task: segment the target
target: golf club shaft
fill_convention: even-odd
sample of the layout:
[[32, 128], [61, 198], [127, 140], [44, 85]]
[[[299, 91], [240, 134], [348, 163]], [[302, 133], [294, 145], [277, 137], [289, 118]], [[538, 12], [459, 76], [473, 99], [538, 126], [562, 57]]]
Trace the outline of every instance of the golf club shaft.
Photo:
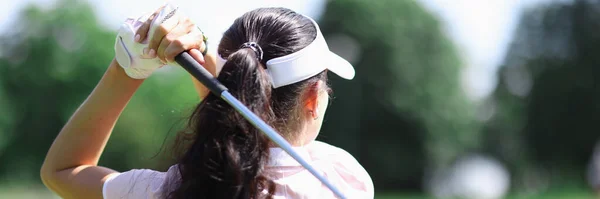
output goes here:
[[183, 52], [175, 57], [175, 61], [178, 63], [193, 76], [209, 89], [215, 95], [219, 96], [229, 104], [258, 129], [266, 135], [276, 144], [284, 150], [304, 167], [308, 170], [339, 197], [345, 199], [346, 197], [322, 175], [296, 152], [288, 142], [278, 133], [244, 105], [227, 91], [227, 88], [223, 85], [202, 66], [187, 52]]

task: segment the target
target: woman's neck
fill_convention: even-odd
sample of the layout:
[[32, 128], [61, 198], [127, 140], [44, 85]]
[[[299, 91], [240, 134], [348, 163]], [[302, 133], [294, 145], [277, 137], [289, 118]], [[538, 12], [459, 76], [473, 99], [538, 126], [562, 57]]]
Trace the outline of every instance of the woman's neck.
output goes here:
[[[313, 142], [316, 138], [316, 135], [319, 133], [309, 132], [300, 132], [302, 133], [294, 134], [295, 135], [300, 135], [300, 136], [289, 138], [291, 137], [284, 137], [287, 142], [294, 147], [302, 147], [307, 145]], [[280, 148], [275, 143], [271, 142], [270, 144], [270, 148]]]

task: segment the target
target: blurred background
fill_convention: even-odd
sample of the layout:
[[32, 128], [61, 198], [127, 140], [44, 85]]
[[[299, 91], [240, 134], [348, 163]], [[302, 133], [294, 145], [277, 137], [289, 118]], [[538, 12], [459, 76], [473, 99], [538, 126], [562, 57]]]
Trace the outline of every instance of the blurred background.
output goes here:
[[[318, 19], [331, 49], [355, 64], [357, 75], [353, 81], [344, 81], [331, 75], [334, 94], [319, 139], [340, 147], [353, 154], [370, 174], [374, 182], [378, 199], [470, 198], [474, 199], [561, 198], [596, 198], [595, 189], [600, 187], [600, 70], [600, 2], [587, 0], [285, 0], [247, 1], [243, 0], [177, 0], [172, 2], [194, 20], [209, 35], [211, 49], [215, 49], [221, 34], [236, 17], [251, 9], [266, 6], [284, 6]], [[56, 198], [39, 180], [39, 168], [52, 141], [71, 115], [93, 89], [113, 57], [114, 36], [119, 25], [127, 16], [136, 16], [152, 11], [166, 1], [162, 0], [129, 1], [113, 0], [0, 0], [0, 149], [0, 198]], [[137, 168], [165, 169], [172, 161], [168, 154], [170, 142], [198, 101], [189, 75], [178, 67], [164, 67], [145, 82], [123, 113], [101, 160], [101, 164], [121, 171]]]

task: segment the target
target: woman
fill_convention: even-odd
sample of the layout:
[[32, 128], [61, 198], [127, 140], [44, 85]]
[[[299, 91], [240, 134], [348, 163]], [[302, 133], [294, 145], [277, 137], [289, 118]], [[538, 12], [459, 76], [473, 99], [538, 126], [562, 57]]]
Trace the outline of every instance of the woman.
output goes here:
[[[203, 99], [189, 119], [188, 131], [179, 135], [179, 142], [185, 150], [178, 163], [165, 172], [146, 170], [132, 170], [122, 173], [96, 165], [119, 115], [143, 80], [144, 76], [136, 76], [125, 66], [134, 62], [123, 63], [122, 58], [118, 62], [114, 60], [92, 93], [75, 113], [59, 134], [49, 151], [41, 171], [41, 176], [46, 186], [65, 198], [334, 198], [333, 193], [286, 153], [274, 145], [260, 132], [228, 105], [196, 81], [197, 90]], [[160, 9], [138, 29], [134, 40], [148, 46], [139, 57], [158, 60], [163, 63], [172, 63], [177, 54], [187, 51], [223, 83], [231, 93], [280, 133], [307, 160], [350, 198], [373, 198], [373, 184], [368, 174], [352, 156], [343, 150], [316, 140], [329, 99], [329, 88], [327, 84], [327, 72], [331, 71], [350, 80], [355, 73], [351, 65], [329, 51], [316, 23], [312, 19], [285, 8], [264, 8], [251, 11], [238, 18], [224, 34], [216, 54], [207, 53], [204, 38], [189, 20], [181, 18], [175, 23], [164, 23], [152, 33], [148, 33], [154, 17], [159, 14]], [[130, 49], [116, 47], [117, 52]]]

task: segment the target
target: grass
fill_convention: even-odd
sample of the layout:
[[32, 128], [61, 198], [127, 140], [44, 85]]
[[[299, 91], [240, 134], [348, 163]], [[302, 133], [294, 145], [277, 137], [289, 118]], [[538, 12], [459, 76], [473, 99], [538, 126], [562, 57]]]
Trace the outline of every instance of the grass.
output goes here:
[[[503, 199], [595, 199], [594, 194], [589, 191], [583, 190], [560, 190], [558, 191], [550, 191], [546, 193], [538, 194], [534, 195], [520, 194], [513, 194], [506, 197]], [[376, 194], [375, 199], [437, 199], [434, 197], [425, 195], [417, 194], [388, 193], [384, 193], [380, 194]], [[454, 199], [459, 199], [457, 198], [451, 198]]]
[[[60, 198], [44, 187], [42, 186], [33, 186], [31, 187], [23, 186], [17, 187], [0, 187], [0, 198], [21, 199], [58, 199]], [[594, 199], [594, 195], [590, 191], [582, 190], [555, 190], [549, 192], [537, 195], [510, 195], [504, 199]], [[433, 197], [420, 194], [386, 193], [377, 193], [374, 199], [436, 199]]]
[[0, 198], [5, 199], [59, 199], [61, 198], [57, 196], [53, 193], [44, 187], [42, 186], [34, 186], [32, 187], [21, 186], [17, 187], [1, 187], [0, 190]]

